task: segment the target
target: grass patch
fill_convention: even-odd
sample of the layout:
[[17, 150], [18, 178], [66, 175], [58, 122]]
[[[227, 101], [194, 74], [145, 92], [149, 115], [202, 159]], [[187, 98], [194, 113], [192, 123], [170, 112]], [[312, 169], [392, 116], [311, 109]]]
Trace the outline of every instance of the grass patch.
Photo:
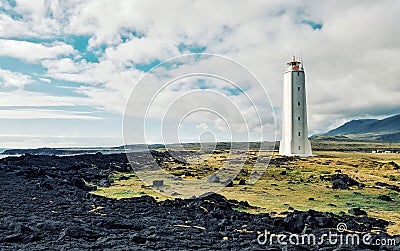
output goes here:
[[[376, 186], [375, 182], [382, 182], [396, 186], [400, 186], [400, 170], [396, 170], [390, 162], [400, 163], [400, 154], [377, 154], [361, 152], [316, 151], [317, 156], [309, 158], [297, 158], [278, 163], [273, 161], [268, 166], [263, 176], [254, 184], [238, 185], [238, 180], [234, 180], [234, 186], [225, 188], [218, 192], [230, 199], [248, 201], [250, 205], [259, 207], [250, 209], [236, 208], [235, 210], [253, 213], [267, 212], [273, 215], [281, 215], [293, 208], [299, 210], [307, 210], [311, 209], [336, 213], [345, 212], [354, 207], [359, 207], [367, 211], [370, 216], [387, 220], [393, 223], [387, 228], [390, 234], [400, 234], [400, 194], [392, 190]], [[171, 197], [143, 185], [142, 181], [134, 174], [123, 173], [111, 177], [114, 182], [110, 188], [100, 188], [92, 193], [113, 198], [127, 198], [140, 196], [146, 194], [161, 200], [171, 198]], [[173, 162], [165, 163], [165, 167], [169, 173], [190, 182], [196, 182], [197, 179], [206, 177], [217, 169], [223, 167], [225, 161], [235, 159], [236, 156], [229, 156], [226, 151], [221, 151], [216, 154], [207, 155], [206, 161], [199, 156], [183, 169], [178, 167]], [[348, 190], [333, 190], [330, 182], [321, 180], [320, 175], [343, 173], [364, 184], [364, 188], [360, 190], [355, 186]], [[244, 166], [245, 172], [239, 173], [239, 178], [247, 179], [251, 171], [251, 164], [249, 160]], [[377, 199], [379, 195], [388, 195], [394, 200], [389, 202]], [[166, 191], [175, 185], [168, 183], [162, 190]], [[193, 176], [185, 176], [186, 171], [190, 172]], [[248, 155], [253, 158], [256, 153], [252, 152]], [[233, 168], [236, 166], [232, 165], [227, 168]], [[279, 157], [273, 155], [273, 159]]]

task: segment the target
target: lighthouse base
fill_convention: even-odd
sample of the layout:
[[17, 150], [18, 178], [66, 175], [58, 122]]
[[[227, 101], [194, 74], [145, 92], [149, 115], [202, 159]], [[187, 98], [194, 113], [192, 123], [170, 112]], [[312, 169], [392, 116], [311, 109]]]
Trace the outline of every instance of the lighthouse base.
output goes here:
[[284, 156], [291, 156], [308, 157], [317, 156], [312, 154], [311, 145], [310, 141], [307, 138], [302, 145], [303, 145], [302, 149], [304, 149], [303, 151], [297, 150], [290, 140], [288, 143], [283, 140], [281, 140], [279, 150], [279, 155]]

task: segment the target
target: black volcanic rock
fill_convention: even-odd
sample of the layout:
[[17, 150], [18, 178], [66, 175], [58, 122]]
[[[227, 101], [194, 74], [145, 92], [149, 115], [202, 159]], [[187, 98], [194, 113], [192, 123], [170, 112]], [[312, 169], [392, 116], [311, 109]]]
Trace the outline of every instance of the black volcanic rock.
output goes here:
[[393, 200], [390, 196], [386, 195], [379, 195], [377, 198], [377, 199], [385, 201], [393, 201]]
[[332, 181], [332, 188], [335, 189], [340, 189], [345, 190], [343, 189], [348, 189], [349, 187], [346, 183], [346, 182], [340, 179], [336, 179]]
[[104, 178], [100, 180], [97, 182], [97, 185], [100, 187], [110, 187], [111, 185], [110, 181], [106, 178]]
[[321, 180], [326, 181], [331, 181], [332, 183], [332, 188], [335, 189], [349, 189], [350, 186], [357, 186], [361, 189], [364, 185], [363, 184], [358, 182], [350, 177], [346, 174], [334, 174], [332, 175], [321, 175], [320, 178]]
[[4, 151], [3, 154], [10, 155], [20, 155], [24, 154], [37, 155], [60, 155], [69, 154], [69, 152], [67, 151], [51, 148], [38, 148], [36, 149], [9, 149]]
[[[334, 214], [310, 210], [306, 212], [296, 211], [289, 213], [284, 217], [272, 217], [267, 214], [252, 214], [241, 212], [235, 209], [251, 207], [248, 203], [228, 200], [220, 194], [208, 193], [202, 196], [188, 199], [177, 199], [158, 202], [153, 198], [148, 196], [119, 200], [106, 198], [90, 194], [87, 190], [88, 184], [97, 184], [111, 173], [128, 164], [124, 154], [102, 155], [86, 155], [62, 157], [29, 155], [4, 159], [0, 160], [0, 250], [220, 250], [333, 250], [341, 247], [324, 242], [318, 246], [303, 245], [297, 246], [293, 245], [281, 246], [277, 244], [262, 245], [257, 242], [258, 235], [266, 230], [274, 234], [311, 233], [319, 236], [335, 229], [338, 223], [345, 223], [349, 230], [361, 233], [370, 233], [373, 229], [372, 237], [377, 238], [388, 238], [385, 229], [389, 223], [383, 220], [366, 217], [357, 217], [346, 215], [339, 216]], [[351, 250], [363, 250], [370, 247], [353, 245]], [[393, 237], [400, 243], [400, 236]], [[394, 250], [394, 247], [384, 247], [388, 250]]]
[[400, 186], [393, 185], [382, 182], [376, 182], [375, 185], [388, 188], [389, 189], [393, 190], [397, 192], [400, 192]]
[[351, 208], [353, 209], [349, 209], [349, 213], [357, 216], [367, 216], [367, 212], [359, 208]]
[[394, 170], [396, 170], [400, 169], [400, 167], [396, 162], [392, 161], [390, 161], [389, 164], [393, 166]]

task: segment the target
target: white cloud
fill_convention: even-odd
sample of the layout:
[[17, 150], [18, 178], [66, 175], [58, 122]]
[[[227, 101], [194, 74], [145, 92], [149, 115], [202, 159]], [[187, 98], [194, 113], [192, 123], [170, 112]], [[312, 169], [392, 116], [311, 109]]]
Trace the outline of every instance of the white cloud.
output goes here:
[[201, 123], [197, 125], [196, 124], [196, 129], [203, 131], [205, 131], [209, 129], [208, 125], [205, 123]]
[[[345, 118], [352, 118], [361, 114], [373, 116], [373, 111], [377, 106], [383, 111], [382, 103], [386, 103], [386, 108], [399, 106], [397, 85], [395, 80], [399, 74], [394, 60], [400, 56], [397, 48], [400, 33], [397, 37], [397, 14], [393, 5], [399, 5], [392, 1], [385, 1], [377, 3], [359, 4], [352, 2], [338, 6], [329, 1], [325, 3], [288, 1], [277, 3], [254, 2], [250, 4], [241, 2], [220, 2], [211, 4], [207, 2], [197, 2], [191, 3], [171, 2], [166, 5], [156, 2], [142, 3], [127, 1], [116, 4], [96, 1], [87, 3], [73, 19], [69, 29], [83, 29], [78, 32], [94, 34], [93, 44], [106, 43], [111, 45], [99, 64], [92, 64], [86, 73], [101, 69], [108, 64], [108, 77], [93, 73], [85, 80], [92, 79], [104, 80], [105, 89], [99, 90], [88, 88], [85, 93], [104, 104], [121, 106], [120, 97], [127, 97], [126, 92], [129, 88], [115, 88], [120, 68], [133, 62], [147, 62], [154, 58], [163, 59], [179, 54], [177, 47], [180, 43], [195, 44], [207, 47], [207, 51], [232, 57], [251, 69], [260, 79], [269, 93], [274, 106], [281, 107], [282, 84], [282, 75], [286, 62], [292, 54], [302, 49], [306, 65], [310, 121], [310, 127], [317, 131], [323, 131]], [[121, 29], [131, 29], [143, 34], [143, 38], [133, 38], [125, 43], [121, 42], [119, 36]], [[305, 19], [322, 23], [322, 30], [314, 30], [306, 24], [302, 23]], [[314, 119], [325, 113], [333, 115], [322, 120]], [[105, 22], [102, 15], [112, 16]], [[81, 72], [76, 78], [82, 78], [86, 74]], [[133, 74], [130, 76], [138, 78], [141, 74]], [[109, 92], [109, 100], [103, 101]], [[380, 85], [381, 80], [386, 84]], [[220, 8], [226, 11], [219, 12]], [[342, 114], [336, 117], [335, 113]]]
[[15, 9], [8, 4], [4, 4], [4, 12], [0, 13], [0, 21], [2, 25], [0, 27], [0, 38], [7, 38], [21, 37], [25, 38], [30, 37], [45, 39], [43, 38], [50, 38], [62, 34], [65, 26], [69, 23], [69, 19], [78, 11], [79, 4], [83, 2], [81, 0], [61, 1], [46, 1], [42, 0], [34, 1], [17, 0]]
[[0, 56], [6, 56], [13, 57], [28, 61], [33, 62], [41, 60], [46, 59], [56, 58], [60, 56], [70, 55], [74, 53], [74, 50], [72, 46], [61, 42], [54, 42], [47, 45], [22, 41], [12, 40], [0, 39]]
[[19, 91], [14, 91], [6, 93], [4, 92], [0, 92], [0, 107], [5, 107], [12, 106], [10, 107], [19, 106], [31, 106], [33, 105], [38, 107], [41, 106], [75, 106], [80, 105], [93, 106], [95, 103], [91, 100], [87, 98], [79, 97], [74, 97], [54, 96], [42, 93], [29, 92], [25, 91], [17, 90]]
[[126, 62], [145, 63], [149, 63], [153, 60], [158, 59], [167, 59], [174, 56], [179, 55], [178, 49], [175, 43], [178, 41], [168, 41], [158, 40], [151, 38], [134, 38], [126, 43], [123, 43], [114, 48], [110, 48], [106, 50], [106, 55], [107, 59], [117, 63], [122, 62]]
[[[250, 2], [236, 1], [167, 1], [107, 1], [90, 0], [69, 2], [53, 1], [34, 4], [18, 0], [15, 11], [23, 15], [24, 19], [14, 19], [4, 13], [0, 14], [0, 37], [7, 38], [18, 36], [27, 37], [49, 37], [85, 34], [91, 36], [89, 47], [93, 48], [100, 45], [107, 46], [104, 55], [99, 56], [100, 63], [89, 63], [78, 58], [59, 58], [65, 55], [77, 56], [72, 47], [63, 43], [41, 44], [10, 40], [0, 40], [6, 47], [0, 46], [0, 54], [19, 58], [32, 62], [39, 62], [48, 70], [44, 77], [90, 84], [77, 90], [90, 98], [66, 101], [68, 103], [85, 102], [97, 107], [121, 113], [132, 88], [142, 75], [140, 70], [134, 69], [135, 63], [147, 63], [155, 59], [163, 60], [181, 54], [178, 49], [181, 44], [207, 47], [206, 52], [221, 54], [239, 61], [255, 73], [268, 91], [274, 107], [281, 107], [282, 77], [286, 61], [295, 53], [302, 49], [305, 62], [307, 78], [310, 129], [314, 132], [323, 132], [349, 119], [363, 117], [388, 115], [398, 112], [400, 86], [398, 82], [400, 71], [398, 67], [400, 33], [398, 17], [399, 1], [392, 0], [380, 1], [347, 1], [338, 5], [336, 1], [254, 1]], [[248, 91], [255, 102], [259, 102], [263, 97], [251, 85]], [[313, 21], [322, 25], [322, 29], [315, 30], [303, 21]], [[122, 39], [123, 33], [135, 32], [141, 36], [126, 35], [127, 41]], [[242, 109], [250, 117], [256, 116], [250, 110]], [[55, 102], [52, 97], [41, 102]], [[12, 103], [26, 103], [22, 98]], [[235, 121], [240, 128], [240, 121], [235, 117]], [[254, 127], [255, 122], [250, 120], [249, 125]], [[235, 96], [236, 101], [244, 102]], [[166, 100], [172, 96], [165, 95]]]
[[75, 119], [96, 120], [103, 119], [100, 117], [92, 116], [88, 113], [84, 112], [68, 111], [57, 110], [39, 109], [15, 109], [11, 110], [0, 110], [0, 119], [43, 119], [47, 118], [52, 119]]
[[51, 83], [51, 79], [45, 78], [40, 77], [39, 80], [40, 80], [47, 83]]
[[8, 88], [9, 87], [23, 88], [23, 87], [28, 84], [33, 82], [30, 76], [17, 72], [13, 72], [8, 70], [0, 69], [0, 87]]

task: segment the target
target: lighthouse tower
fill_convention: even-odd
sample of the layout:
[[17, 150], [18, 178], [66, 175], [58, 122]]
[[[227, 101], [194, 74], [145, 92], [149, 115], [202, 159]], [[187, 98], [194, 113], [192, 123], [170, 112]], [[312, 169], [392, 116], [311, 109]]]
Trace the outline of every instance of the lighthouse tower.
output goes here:
[[307, 114], [305, 81], [305, 75], [302, 62], [296, 60], [294, 55], [292, 61], [287, 63], [288, 66], [284, 74], [283, 95], [282, 120], [282, 139], [280, 142], [279, 154], [289, 156], [311, 156], [312, 154], [311, 145], [308, 139]]

